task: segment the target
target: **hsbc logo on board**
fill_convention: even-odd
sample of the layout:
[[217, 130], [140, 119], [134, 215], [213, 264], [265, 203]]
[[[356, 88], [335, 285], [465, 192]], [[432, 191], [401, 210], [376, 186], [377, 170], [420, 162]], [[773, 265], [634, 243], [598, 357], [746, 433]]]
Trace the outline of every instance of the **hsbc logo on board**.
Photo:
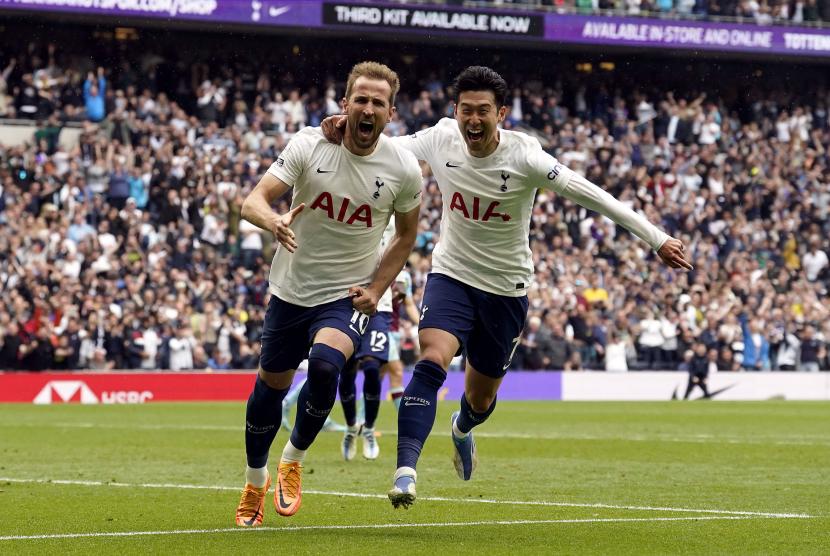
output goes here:
[[78, 380], [56, 380], [48, 382], [34, 398], [33, 403], [41, 405], [57, 403], [106, 404], [127, 404], [144, 403], [153, 399], [153, 393], [149, 391], [108, 391], [102, 392], [99, 398], [85, 382]]
[[58, 380], [48, 382], [33, 400], [33, 404], [44, 404], [78, 402], [84, 404], [95, 404], [99, 403], [99, 399], [94, 393], [83, 381], [75, 380]]

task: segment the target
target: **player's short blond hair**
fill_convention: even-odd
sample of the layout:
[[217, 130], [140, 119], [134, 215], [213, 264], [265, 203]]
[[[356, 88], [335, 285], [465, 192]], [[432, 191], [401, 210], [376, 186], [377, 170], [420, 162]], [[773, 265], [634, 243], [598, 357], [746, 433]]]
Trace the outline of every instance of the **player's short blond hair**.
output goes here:
[[390, 85], [391, 90], [390, 101], [390, 105], [394, 106], [396, 96], [400, 88], [400, 82], [397, 73], [385, 65], [377, 62], [367, 61], [355, 64], [348, 76], [345, 98], [349, 99], [353, 90], [354, 84], [359, 77], [365, 77], [369, 79], [384, 80]]

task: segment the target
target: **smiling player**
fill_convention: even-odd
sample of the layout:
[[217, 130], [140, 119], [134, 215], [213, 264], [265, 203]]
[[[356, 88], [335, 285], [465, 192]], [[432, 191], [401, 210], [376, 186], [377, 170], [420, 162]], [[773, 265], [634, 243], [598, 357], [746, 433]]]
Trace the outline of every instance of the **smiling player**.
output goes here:
[[[445, 118], [431, 128], [395, 140], [431, 166], [443, 199], [439, 241], [433, 253], [432, 268], [424, 292], [419, 330], [421, 358], [404, 393], [399, 414], [397, 468], [389, 497], [394, 507], [407, 507], [415, 501], [416, 464], [436, 417], [437, 392], [443, 384], [450, 361], [462, 349], [466, 351], [465, 391], [451, 423], [455, 467], [460, 479], [469, 480], [477, 464], [476, 447], [471, 430], [485, 421], [496, 407], [496, 395], [522, 333], [528, 307], [527, 293], [534, 271], [528, 235], [536, 191], [541, 186], [611, 219], [648, 243], [666, 265], [676, 268], [690, 268], [681, 242], [665, 234], [638, 214], [543, 151], [538, 140], [523, 133], [498, 129], [506, 114], [507, 85], [499, 74], [487, 67], [475, 66], [466, 69], [454, 80], [455, 119]], [[332, 118], [322, 127], [332, 139]]]
[[432, 271], [425, 288], [419, 331], [421, 357], [404, 394], [399, 416], [398, 465], [389, 497], [394, 507], [407, 507], [415, 501], [416, 464], [435, 419], [437, 394], [446, 377], [446, 370], [459, 349], [467, 350], [465, 392], [451, 422], [455, 467], [459, 478], [469, 481], [477, 463], [476, 447], [471, 430], [485, 421], [495, 408], [497, 392], [521, 336], [528, 308], [527, 293], [534, 271], [528, 237], [532, 209], [537, 188], [544, 187], [587, 208], [603, 214], [648, 243], [665, 263], [674, 268], [692, 268], [685, 258], [683, 246], [606, 192], [544, 153], [538, 140], [519, 132], [500, 130], [498, 126], [505, 118], [507, 86], [501, 76], [489, 68], [476, 66], [465, 69], [453, 83], [456, 97], [455, 119], [442, 119], [436, 126], [399, 140], [420, 159], [430, 163], [444, 201], [439, 242], [434, 251]]

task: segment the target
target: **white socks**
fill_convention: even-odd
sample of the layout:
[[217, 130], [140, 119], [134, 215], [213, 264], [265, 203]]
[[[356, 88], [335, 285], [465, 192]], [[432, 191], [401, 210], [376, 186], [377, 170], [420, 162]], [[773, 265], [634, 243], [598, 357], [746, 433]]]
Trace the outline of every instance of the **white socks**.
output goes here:
[[306, 454], [306, 450], [299, 450], [293, 445], [289, 439], [286, 444], [283, 451], [281, 461], [302, 463]]
[[267, 465], [261, 468], [253, 468], [246, 466], [246, 483], [258, 488], [262, 488], [266, 486], [268, 474]]
[[414, 468], [408, 467], [401, 467], [396, 470], [394, 475], [393, 482], [398, 480], [401, 476], [409, 476], [413, 478], [413, 480], [417, 480], [417, 474]]
[[457, 426], [457, 419], [453, 421], [452, 428], [452, 433], [454, 437], [460, 440], [466, 439], [470, 432], [466, 433], [465, 433], [459, 430]]

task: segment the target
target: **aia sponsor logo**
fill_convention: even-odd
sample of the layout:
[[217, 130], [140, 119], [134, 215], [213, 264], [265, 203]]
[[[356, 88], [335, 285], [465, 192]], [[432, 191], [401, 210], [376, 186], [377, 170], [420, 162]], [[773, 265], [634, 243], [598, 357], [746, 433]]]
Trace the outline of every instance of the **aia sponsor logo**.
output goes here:
[[511, 216], [506, 213], [501, 213], [497, 211], [500, 204], [498, 201], [493, 201], [482, 211], [482, 199], [476, 196], [473, 197], [471, 202], [465, 200], [461, 193], [455, 192], [452, 197], [449, 210], [459, 212], [464, 218], [484, 222], [498, 218], [505, 222], [511, 221]]
[[153, 393], [149, 391], [136, 391], [132, 390], [110, 391], [101, 392], [100, 397], [84, 382], [79, 380], [54, 380], [47, 383], [34, 398], [33, 404], [43, 405], [60, 403], [103, 404], [135, 404], [144, 403], [153, 399]]
[[[323, 192], [310, 204], [310, 209], [315, 210], [321, 210], [326, 213], [328, 218], [349, 224], [363, 223], [368, 228], [372, 228], [372, 212], [370, 206], [366, 204], [359, 205], [355, 208], [351, 205], [352, 201], [347, 197], [343, 197], [338, 208], [335, 206], [335, 202], [332, 196], [329, 192]], [[382, 182], [378, 188], [378, 196], [379, 194], [379, 189], [383, 184]]]

